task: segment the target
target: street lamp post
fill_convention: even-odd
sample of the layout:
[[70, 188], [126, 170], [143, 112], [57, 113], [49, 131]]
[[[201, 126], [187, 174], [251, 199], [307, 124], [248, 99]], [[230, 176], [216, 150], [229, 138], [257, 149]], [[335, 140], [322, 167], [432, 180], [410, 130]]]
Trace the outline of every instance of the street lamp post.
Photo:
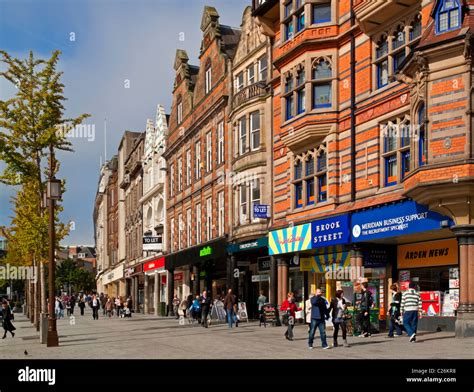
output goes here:
[[48, 313], [48, 324], [47, 347], [55, 347], [59, 345], [55, 313], [55, 215], [55, 201], [61, 199], [61, 181], [55, 178], [54, 173], [54, 150], [52, 144], [50, 147], [50, 171], [47, 183], [46, 197], [48, 201], [49, 217], [49, 290]]

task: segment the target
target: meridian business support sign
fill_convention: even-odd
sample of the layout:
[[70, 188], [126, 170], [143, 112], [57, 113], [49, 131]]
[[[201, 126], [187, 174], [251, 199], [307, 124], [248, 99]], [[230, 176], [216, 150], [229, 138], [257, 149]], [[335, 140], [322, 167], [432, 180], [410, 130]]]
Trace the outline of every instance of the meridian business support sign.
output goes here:
[[451, 219], [435, 212], [429, 210], [426, 206], [418, 204], [413, 201], [404, 201], [404, 202], [355, 213], [351, 216], [352, 236], [352, 242], [359, 242], [423, 232], [441, 229], [441, 221], [446, 221], [450, 227], [453, 223]]

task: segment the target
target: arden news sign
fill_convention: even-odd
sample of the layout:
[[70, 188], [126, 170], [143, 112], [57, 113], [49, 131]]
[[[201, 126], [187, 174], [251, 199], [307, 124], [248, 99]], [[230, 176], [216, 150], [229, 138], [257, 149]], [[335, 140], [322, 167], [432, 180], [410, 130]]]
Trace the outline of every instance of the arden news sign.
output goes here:
[[397, 258], [398, 268], [402, 269], [418, 267], [428, 267], [458, 264], [458, 243], [456, 239], [447, 239], [445, 240], [423, 242], [398, 246], [397, 253]]

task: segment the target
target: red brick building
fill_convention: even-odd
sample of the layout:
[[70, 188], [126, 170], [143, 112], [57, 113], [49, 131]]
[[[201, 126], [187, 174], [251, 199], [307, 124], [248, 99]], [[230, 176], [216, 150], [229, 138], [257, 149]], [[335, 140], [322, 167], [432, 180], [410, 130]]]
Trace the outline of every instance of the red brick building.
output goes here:
[[[423, 321], [428, 329], [442, 324], [440, 316], [452, 315], [449, 321], [459, 336], [474, 335], [474, 272], [472, 188], [473, 157], [471, 99], [472, 70], [471, 57], [472, 1], [426, 1], [408, 0], [403, 2], [350, 0], [333, 1], [311, 0], [253, 0], [253, 13], [263, 33], [270, 37], [272, 45], [272, 68], [270, 84], [273, 90], [273, 213], [269, 242], [273, 273], [270, 286], [280, 301], [292, 290], [302, 302], [319, 286], [332, 298], [336, 289], [343, 289], [346, 296], [357, 302], [358, 282], [367, 279], [376, 300], [373, 321], [374, 328], [383, 328], [390, 296], [389, 285], [398, 281], [403, 288], [409, 281], [416, 282], [421, 292], [439, 292], [445, 299], [425, 312], [436, 315]], [[327, 271], [345, 267], [364, 267], [363, 276], [350, 279], [328, 277]]]
[[228, 126], [229, 106], [229, 96], [231, 89], [230, 68], [240, 34], [237, 30], [219, 23], [219, 15], [214, 7], [205, 7], [201, 27], [203, 35], [199, 58], [199, 66], [190, 65], [186, 51], [177, 50], [174, 66], [176, 72], [167, 143], [167, 150], [163, 156], [167, 161], [167, 203], [168, 253], [166, 267], [175, 279], [170, 279], [168, 291], [173, 296], [175, 286], [182, 286], [179, 291], [185, 296], [190, 293], [197, 293], [206, 288], [212, 290], [213, 298], [225, 290], [230, 275], [227, 259], [227, 248], [229, 229], [231, 202], [230, 188], [226, 186], [230, 165], [230, 131]]

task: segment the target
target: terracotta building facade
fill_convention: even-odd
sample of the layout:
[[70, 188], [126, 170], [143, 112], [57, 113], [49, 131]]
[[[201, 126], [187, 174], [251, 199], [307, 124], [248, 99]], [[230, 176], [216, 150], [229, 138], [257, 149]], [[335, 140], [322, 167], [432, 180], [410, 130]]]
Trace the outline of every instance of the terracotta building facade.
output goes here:
[[373, 328], [384, 329], [392, 282], [398, 282], [403, 290], [411, 282], [416, 282], [424, 298], [424, 317], [420, 323], [423, 328], [447, 327], [456, 331], [457, 336], [473, 336], [474, 275], [473, 264], [472, 156], [471, 39], [473, 1], [391, 1], [253, 0], [253, 15], [261, 30], [272, 42], [269, 85], [273, 92], [273, 210], [269, 240], [270, 261], [279, 304], [291, 290], [302, 303], [317, 288], [322, 288], [329, 299], [338, 288], [356, 305], [361, 281], [367, 281], [376, 301], [371, 319]]

